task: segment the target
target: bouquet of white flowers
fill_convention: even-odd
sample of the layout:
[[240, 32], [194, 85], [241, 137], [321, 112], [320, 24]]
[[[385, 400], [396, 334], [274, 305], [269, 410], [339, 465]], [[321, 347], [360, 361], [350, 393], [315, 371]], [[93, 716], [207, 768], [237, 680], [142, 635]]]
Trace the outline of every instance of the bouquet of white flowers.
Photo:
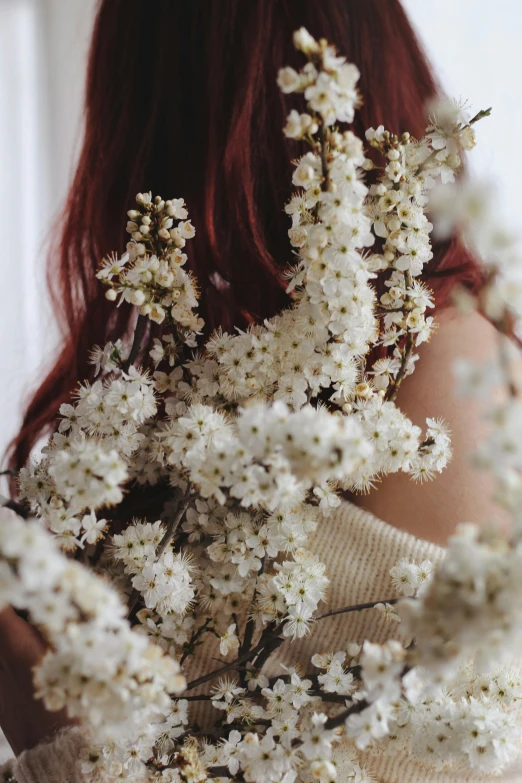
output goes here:
[[[324, 565], [307, 545], [310, 534], [328, 536], [328, 515], [340, 502], [340, 492], [363, 490], [384, 474], [402, 471], [423, 482], [444, 469], [451, 455], [449, 432], [443, 421], [428, 418], [424, 433], [394, 405], [402, 380], [415, 369], [416, 349], [433, 331], [433, 296], [419, 278], [432, 255], [427, 197], [439, 181], [453, 184], [461, 150], [474, 147], [474, 123], [489, 112], [468, 119], [461, 105], [434, 106], [425, 138], [398, 137], [381, 127], [366, 131], [366, 144], [340, 124], [351, 122], [359, 103], [358, 70], [323, 40], [317, 42], [302, 28], [293, 38], [306, 61], [301, 71], [283, 67], [277, 80], [282, 92], [304, 94], [305, 112], [291, 111], [283, 133], [310, 146], [296, 163], [292, 181], [297, 191], [286, 206], [296, 262], [286, 275], [293, 305], [274, 317], [235, 334], [216, 332], [203, 344], [196, 281], [186, 269], [185, 245], [195, 235], [184, 201], [139, 193], [129, 216], [127, 252], [104, 259], [98, 272], [108, 299], [129, 302], [138, 309], [134, 336], [92, 350], [98, 381], [79, 387], [74, 404], [62, 404], [60, 423], [40, 459], [20, 471], [20, 494], [38, 521], [25, 521], [6, 510], [0, 522], [0, 598], [27, 613], [49, 640], [49, 651], [35, 672], [38, 693], [50, 710], [66, 709], [84, 725], [90, 744], [81, 769], [94, 780], [295, 782], [365, 779], [357, 751], [395, 743], [424, 765], [497, 774], [518, 756], [520, 733], [513, 718], [522, 692], [522, 678], [514, 668], [483, 675], [477, 668], [513, 651], [522, 636], [520, 525], [510, 542], [468, 526], [453, 538], [442, 566], [399, 562], [389, 579], [407, 597], [317, 613], [330, 581]], [[355, 645], [347, 637], [342, 650], [313, 655], [304, 672], [295, 663], [300, 640], [331, 614], [370, 610], [376, 605], [405, 626], [414, 642]], [[485, 452], [498, 473], [503, 503], [520, 516], [522, 450], [516, 392], [498, 408], [494, 442]], [[487, 234], [488, 221], [480, 220], [491, 269], [479, 305], [505, 331], [520, 307], [511, 248]], [[466, 189], [431, 201], [443, 228], [469, 228], [472, 214]], [[270, 676], [270, 656], [284, 644], [288, 661], [278, 676]], [[202, 645], [217, 661], [199, 672], [193, 664]], [[163, 325], [162, 337], [149, 339], [150, 320]], [[382, 275], [385, 293], [377, 296], [375, 282]], [[462, 378], [478, 371], [461, 364]]]

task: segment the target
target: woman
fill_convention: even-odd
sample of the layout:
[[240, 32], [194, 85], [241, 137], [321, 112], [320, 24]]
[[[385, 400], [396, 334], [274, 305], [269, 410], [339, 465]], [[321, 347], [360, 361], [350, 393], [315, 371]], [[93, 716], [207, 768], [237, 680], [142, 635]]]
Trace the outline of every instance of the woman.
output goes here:
[[[190, 262], [202, 289], [202, 313], [208, 328], [241, 326], [274, 314], [287, 303], [278, 272], [291, 261], [287, 218], [281, 207], [290, 195], [291, 159], [301, 153], [280, 132], [292, 101], [276, 87], [276, 73], [283, 64], [300, 65], [292, 44], [292, 31], [304, 25], [316, 38], [325, 37], [360, 68], [364, 103], [353, 126], [360, 137], [366, 128], [383, 124], [395, 133], [424, 134], [424, 104], [437, 93], [437, 85], [398, 0], [206, 0], [147, 2], [143, 0], [100, 0], [88, 67], [83, 149], [60, 226], [60, 243], [51, 255], [49, 281], [64, 330], [64, 346], [53, 369], [31, 401], [11, 453], [11, 468], [21, 468], [38, 439], [52, 428], [58, 409], [80, 380], [90, 377], [89, 349], [128, 332], [132, 311], [108, 304], [94, 274], [99, 259], [113, 248], [124, 246], [125, 215], [136, 191], [184, 196], [197, 231]], [[405, 476], [392, 476], [366, 497], [354, 499], [363, 509], [345, 503], [342, 544], [360, 571], [359, 587], [373, 591], [385, 578], [394, 557], [416, 553], [435, 557], [459, 520], [483, 521], [488, 518], [490, 487], [468, 467], [466, 456], [482, 432], [476, 409], [453, 398], [451, 364], [458, 354], [481, 359], [494, 350], [494, 329], [477, 314], [461, 315], [451, 305], [451, 292], [457, 283], [476, 291], [480, 283], [479, 269], [457, 242], [437, 246], [425, 278], [435, 292], [439, 329], [433, 342], [422, 347], [417, 371], [402, 386], [398, 404], [415, 423], [423, 423], [426, 414], [445, 417], [453, 431], [454, 461], [441, 477], [431, 484], [414, 485]], [[42, 783], [83, 779], [73, 768], [78, 751], [74, 732], [65, 733], [47, 745], [38, 745], [69, 724], [65, 715], [47, 714], [32, 696], [30, 669], [45, 649], [36, 631], [8, 609], [0, 620], [0, 722], [16, 754], [27, 751], [13, 770], [18, 783]], [[399, 762], [380, 771], [382, 781], [419, 780]], [[356, 633], [344, 619], [346, 634]]]

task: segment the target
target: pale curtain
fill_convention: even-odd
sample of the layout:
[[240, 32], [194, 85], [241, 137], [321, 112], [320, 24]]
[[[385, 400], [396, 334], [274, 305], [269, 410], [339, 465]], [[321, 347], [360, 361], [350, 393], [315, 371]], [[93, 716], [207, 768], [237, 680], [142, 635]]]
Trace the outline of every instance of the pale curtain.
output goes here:
[[95, 0], [0, 0], [0, 289], [0, 453], [19, 424], [21, 401], [37, 380], [39, 370], [46, 365], [56, 343], [56, 333], [46, 297], [44, 277], [44, 241], [52, 218], [63, 201], [81, 134], [81, 120], [86, 50], [91, 29]]

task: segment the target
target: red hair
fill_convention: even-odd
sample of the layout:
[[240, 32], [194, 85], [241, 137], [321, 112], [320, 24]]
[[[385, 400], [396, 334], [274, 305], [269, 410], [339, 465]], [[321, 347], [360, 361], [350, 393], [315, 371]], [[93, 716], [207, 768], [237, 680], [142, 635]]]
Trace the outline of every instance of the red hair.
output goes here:
[[[302, 56], [292, 48], [292, 31], [304, 25], [316, 38], [325, 37], [360, 68], [364, 103], [352, 127], [359, 136], [369, 127], [381, 124], [396, 133], [424, 134], [424, 105], [439, 89], [399, 0], [174, 0], [152, 3], [148, 0], [101, 0], [97, 12], [88, 65], [85, 107], [85, 135], [77, 169], [59, 225], [59, 244], [50, 250], [49, 281], [55, 308], [63, 329], [64, 343], [56, 364], [28, 404], [20, 433], [12, 444], [10, 465], [18, 469], [26, 460], [38, 437], [53, 425], [59, 407], [79, 382], [90, 377], [89, 348], [128, 333], [132, 309], [107, 302], [94, 273], [99, 260], [110, 251], [126, 247], [125, 216], [139, 190], [185, 199], [197, 232], [190, 244], [189, 261], [202, 289], [201, 313], [210, 329], [221, 324], [226, 330], [273, 314], [287, 303], [279, 272], [293, 259], [288, 237], [289, 220], [282, 207], [291, 194], [291, 159], [305, 150], [284, 137], [281, 130], [289, 108], [302, 106], [295, 96], [282, 96], [275, 82], [278, 69], [284, 65], [302, 66]], [[441, 304], [457, 279], [473, 288], [478, 282], [478, 267], [455, 242], [437, 247], [425, 276]]]

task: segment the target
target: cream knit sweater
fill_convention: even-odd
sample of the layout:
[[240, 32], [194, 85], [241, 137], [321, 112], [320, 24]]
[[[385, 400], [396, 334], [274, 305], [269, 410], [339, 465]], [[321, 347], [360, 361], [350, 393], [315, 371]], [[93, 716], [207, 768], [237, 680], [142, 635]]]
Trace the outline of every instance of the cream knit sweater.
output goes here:
[[[328, 609], [394, 597], [389, 575], [390, 568], [402, 557], [418, 563], [427, 558], [436, 563], [443, 557], [444, 549], [384, 523], [368, 512], [344, 500], [341, 505], [329, 519], [322, 524], [312, 540], [310, 547], [326, 565], [331, 584], [327, 603]], [[82, 742], [79, 730], [69, 730], [23, 754], [0, 769], [0, 779], [22, 783], [86, 783], [76, 766]], [[313, 634], [299, 642], [299, 659], [308, 671], [311, 656], [316, 652], [344, 650], [349, 642], [362, 642], [365, 638], [375, 642], [383, 642], [392, 635], [397, 636], [397, 626], [386, 622], [374, 609], [336, 616], [322, 620]], [[404, 755], [378, 754], [364, 759], [380, 783], [450, 783], [456, 780], [467, 783], [474, 783], [475, 777], [427, 773]], [[195, 659], [189, 677], [197, 677], [200, 673], [212, 670], [216, 650], [203, 645]], [[278, 664], [288, 658], [288, 642], [271, 659], [272, 673], [280, 671]], [[501, 779], [513, 783], [522, 783], [522, 767]], [[297, 646], [294, 642], [291, 658], [295, 661]]]

